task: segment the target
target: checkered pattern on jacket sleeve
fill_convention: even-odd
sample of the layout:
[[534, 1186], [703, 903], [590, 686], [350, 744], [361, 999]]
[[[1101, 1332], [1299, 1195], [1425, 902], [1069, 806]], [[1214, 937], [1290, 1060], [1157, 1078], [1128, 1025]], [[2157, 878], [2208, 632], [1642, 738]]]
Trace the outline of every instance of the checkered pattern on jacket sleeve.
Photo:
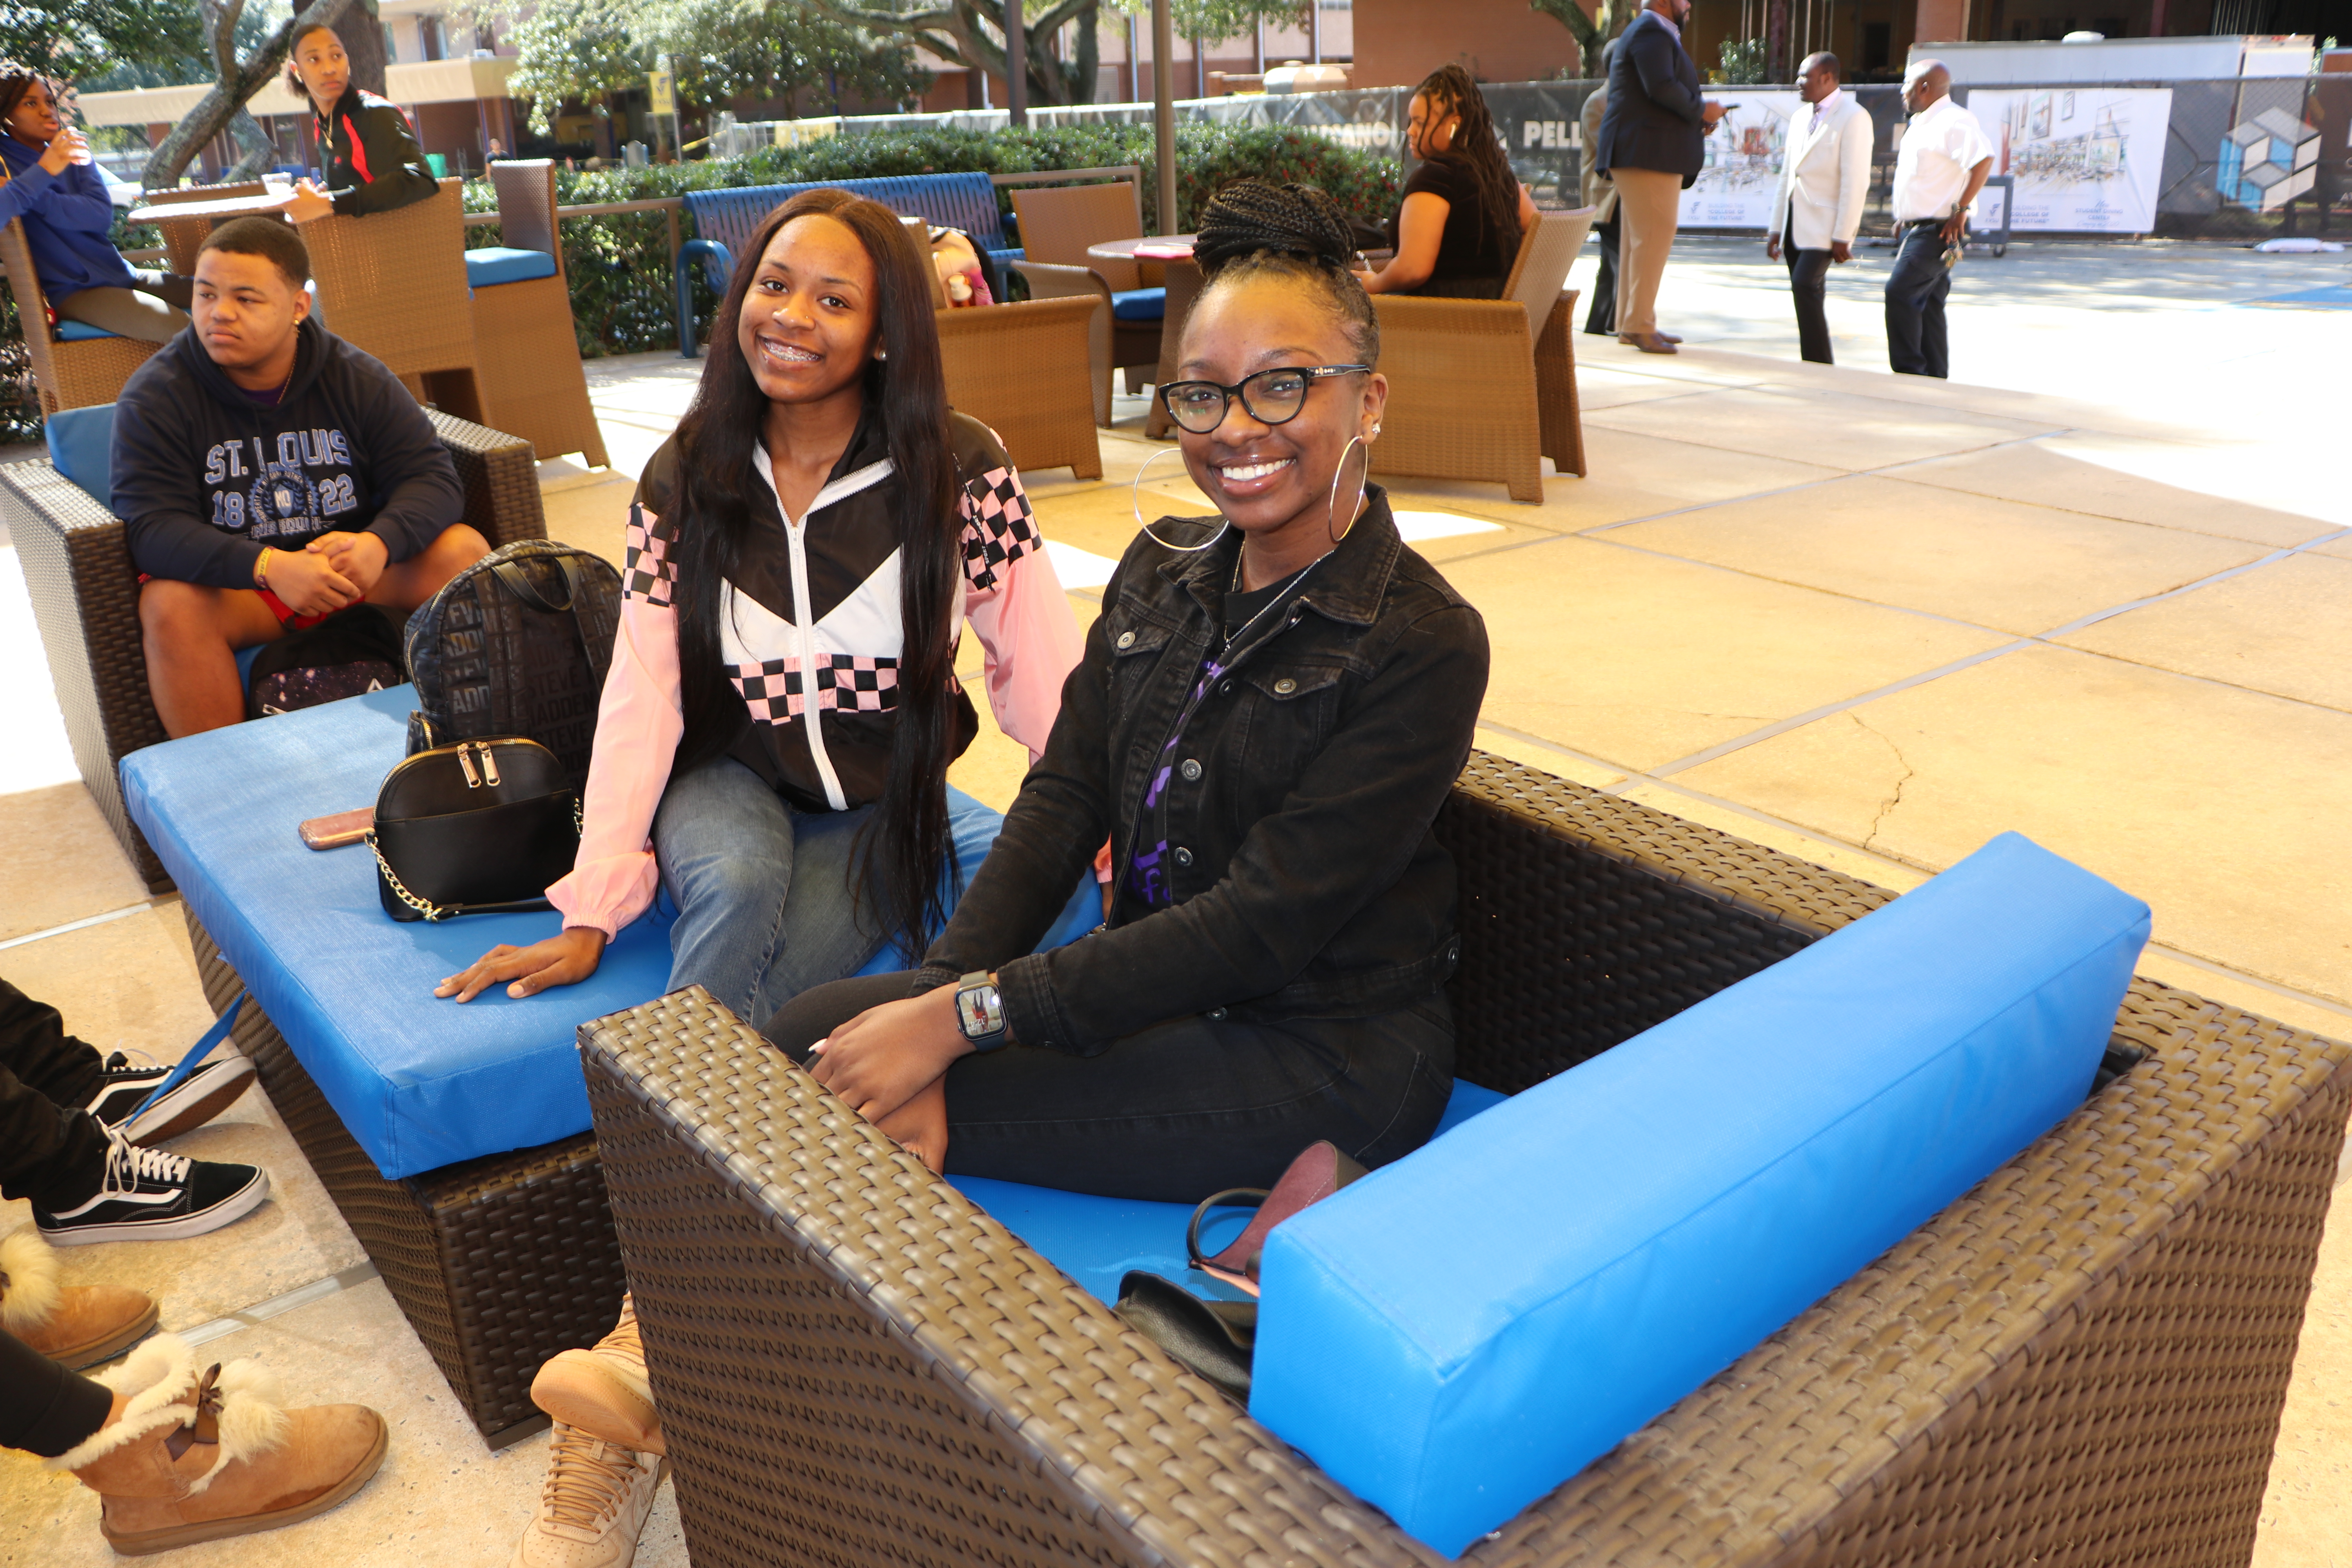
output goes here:
[[[898, 659], [835, 654], [820, 657], [815, 681], [817, 709], [860, 712], [882, 712], [895, 708], [897, 701]], [[729, 674], [755, 721], [777, 726], [802, 716], [809, 707], [798, 657], [730, 665]]]
[[1041, 548], [1042, 542], [1033, 510], [1016, 473], [1008, 467], [998, 467], [965, 483], [962, 494], [964, 570], [972, 589], [984, 592], [1000, 584], [1003, 568], [1023, 555]]
[[625, 570], [623, 574], [625, 597], [640, 599], [652, 605], [667, 608], [673, 605], [674, 573], [667, 554], [673, 537], [665, 520], [646, 512], [640, 503], [633, 500], [625, 531]]

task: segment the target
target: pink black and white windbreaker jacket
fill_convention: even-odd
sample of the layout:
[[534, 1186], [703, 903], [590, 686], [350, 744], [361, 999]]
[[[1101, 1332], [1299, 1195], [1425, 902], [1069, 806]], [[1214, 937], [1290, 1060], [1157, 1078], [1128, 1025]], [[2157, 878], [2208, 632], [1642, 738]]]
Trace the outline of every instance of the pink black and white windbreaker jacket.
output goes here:
[[[751, 722], [731, 752], [803, 811], [848, 810], [873, 802], [882, 791], [896, 719], [898, 668], [904, 643], [891, 465], [877, 421], [869, 414], [803, 520], [785, 516], [765, 450], [756, 450], [755, 512], [763, 525], [721, 600], [721, 655]], [[674, 441], [664, 445], [644, 470], [627, 524], [624, 604], [611, 668], [604, 690], [584, 804], [584, 831], [574, 870], [546, 894], [571, 925], [615, 933], [650, 906], [657, 883], [650, 831], [683, 731], [670, 497], [677, 457]], [[1081, 657], [1081, 639], [1013, 463], [992, 431], [974, 419], [951, 414], [950, 432], [960, 472], [966, 616], [982, 640], [989, 700], [1001, 729], [1036, 756], [1045, 749], [1066, 678]], [[960, 691], [959, 755], [977, 732], [977, 714]]]

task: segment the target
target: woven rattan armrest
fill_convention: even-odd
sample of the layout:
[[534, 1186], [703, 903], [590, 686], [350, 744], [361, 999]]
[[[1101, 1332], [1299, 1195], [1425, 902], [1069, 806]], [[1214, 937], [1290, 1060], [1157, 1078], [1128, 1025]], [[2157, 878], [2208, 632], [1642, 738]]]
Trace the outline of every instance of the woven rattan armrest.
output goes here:
[[166, 739], [149, 694], [138, 605], [138, 584], [122, 522], [42, 458], [0, 467], [0, 505], [19, 553], [49, 670], [79, 773], [150, 890], [167, 891], [171, 881], [126, 815], [115, 768], [121, 755]]
[[1101, 304], [1088, 324], [1088, 372], [1094, 393], [1096, 424], [1106, 428], [1111, 424], [1111, 393], [1116, 325], [1113, 315], [1110, 286], [1098, 272], [1087, 267], [1022, 260], [1010, 263], [1012, 270], [1026, 280], [1031, 300], [1092, 296]]
[[1381, 295], [1374, 302], [1381, 331], [1381, 367], [1391, 382], [1384, 436], [1372, 448], [1373, 471], [1425, 477], [1474, 479], [1504, 483], [1514, 501], [1541, 502], [1541, 437], [1530, 322], [1517, 301]]
[[546, 538], [545, 516], [532, 445], [527, 441], [432, 408], [426, 415], [455, 464], [467, 500], [461, 521], [478, 529], [494, 548], [520, 540]]
[[[1517, 1564], [2243, 1563], [2250, 1546], [2352, 1089], [2346, 1047], [2138, 980], [2116, 1031], [2149, 1057], [2021, 1154], [1743, 1359], [1465, 1554], [1473, 1563]], [[604, 1166], [698, 1567], [772, 1560], [782, 1545], [825, 1562], [1414, 1563], [1433, 1560], [832, 1098], [697, 990], [584, 1026], [580, 1036]], [[1859, 883], [1623, 802], [1482, 757], [1454, 803], [1524, 860], [1559, 850], [1554, 904], [1648, 881], [1658, 900], [1621, 919], [1668, 957], [1633, 963], [1672, 991], [1675, 932], [1657, 913], [1713, 910], [1717, 947], [1755, 932], [1753, 959], [1857, 912]], [[1614, 912], [1580, 907], [1557, 925], [1532, 904], [1498, 933], [1465, 921], [1465, 944], [1608, 929]]]

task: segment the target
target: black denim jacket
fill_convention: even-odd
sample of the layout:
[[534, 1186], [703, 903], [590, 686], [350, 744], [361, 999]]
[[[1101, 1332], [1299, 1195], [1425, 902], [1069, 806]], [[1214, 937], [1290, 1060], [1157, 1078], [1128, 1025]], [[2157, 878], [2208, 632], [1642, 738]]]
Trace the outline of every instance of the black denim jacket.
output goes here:
[[[996, 842], [914, 983], [917, 994], [975, 970], [997, 969], [1013, 1037], [1028, 1045], [1089, 1056], [1151, 1024], [1222, 1008], [1254, 1018], [1370, 1016], [1426, 997], [1448, 978], [1457, 954], [1455, 869], [1431, 826], [1465, 759], [1488, 676], [1489, 651], [1482, 617], [1399, 538], [1383, 491], [1370, 486], [1365, 513], [1261, 636], [1250, 639], [1188, 726], [1168, 784], [1172, 906], [1149, 911], [1127, 878], [1138, 816], [1172, 722], [1223, 637], [1222, 606], [1242, 542], [1236, 531], [1190, 555], [1138, 536], [1113, 575], [1042, 759], [1031, 771]], [[1045, 954], [1032, 953], [1108, 835], [1118, 891], [1107, 929]], [[1174, 544], [1197, 543], [1216, 532], [1215, 520], [1155, 524]]]

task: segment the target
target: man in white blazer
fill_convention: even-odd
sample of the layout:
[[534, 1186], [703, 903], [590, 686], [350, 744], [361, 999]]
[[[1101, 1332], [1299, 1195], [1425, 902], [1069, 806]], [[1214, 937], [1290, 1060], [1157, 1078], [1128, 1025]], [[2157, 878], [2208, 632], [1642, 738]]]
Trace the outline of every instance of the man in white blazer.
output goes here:
[[1786, 257], [1804, 361], [1833, 363], [1824, 301], [1828, 268], [1850, 261], [1870, 183], [1874, 128], [1869, 112], [1852, 96], [1842, 92], [1840, 61], [1824, 51], [1807, 58], [1800, 72], [1800, 95], [1811, 110], [1793, 118], [1785, 143], [1783, 168], [1767, 241], [1768, 259]]

